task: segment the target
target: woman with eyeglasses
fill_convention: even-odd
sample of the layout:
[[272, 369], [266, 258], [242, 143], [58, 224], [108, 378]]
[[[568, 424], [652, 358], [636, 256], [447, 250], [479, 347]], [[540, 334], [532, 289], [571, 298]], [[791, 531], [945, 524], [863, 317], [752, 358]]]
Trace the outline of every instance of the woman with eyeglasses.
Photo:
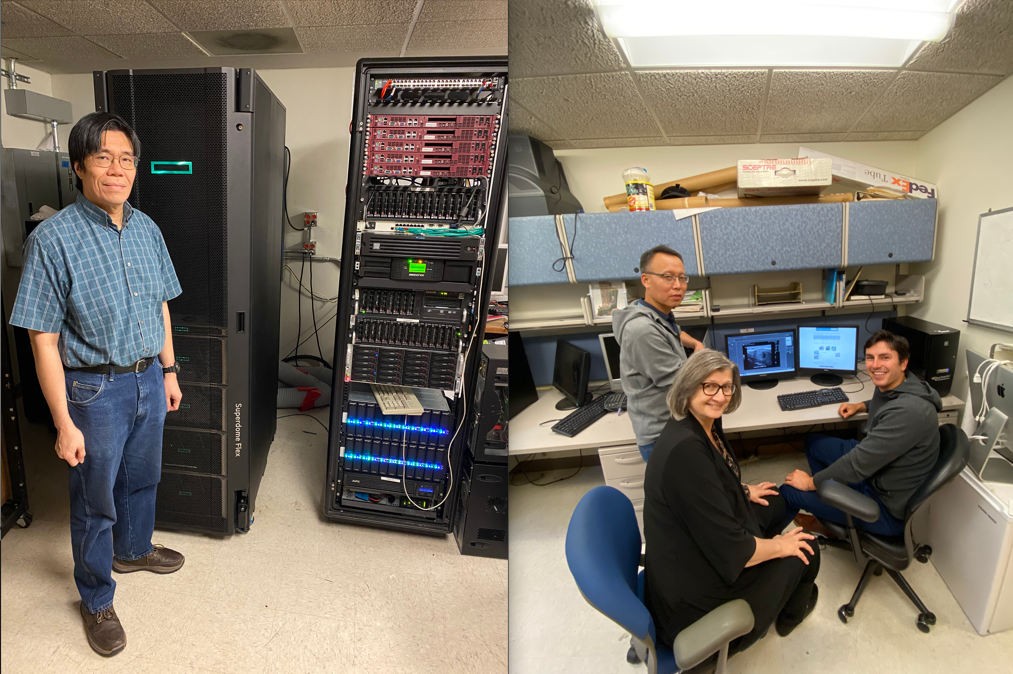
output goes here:
[[736, 409], [741, 401], [740, 378], [737, 366], [720, 352], [707, 350], [695, 353], [684, 363], [666, 397], [672, 416], [659, 437], [647, 465], [645, 483], [644, 528], [646, 543], [645, 602], [654, 619], [659, 643], [670, 644], [680, 631], [719, 606], [738, 597], [748, 601], [754, 616], [754, 630], [730, 643], [729, 655], [745, 649], [766, 633], [775, 621], [778, 634], [785, 637], [814, 610], [818, 593], [815, 581], [819, 568], [819, 550], [811, 535], [796, 527], [781, 533], [787, 523], [784, 502], [770, 481], [755, 485], [742, 484], [740, 467], [722, 431], [721, 416]]

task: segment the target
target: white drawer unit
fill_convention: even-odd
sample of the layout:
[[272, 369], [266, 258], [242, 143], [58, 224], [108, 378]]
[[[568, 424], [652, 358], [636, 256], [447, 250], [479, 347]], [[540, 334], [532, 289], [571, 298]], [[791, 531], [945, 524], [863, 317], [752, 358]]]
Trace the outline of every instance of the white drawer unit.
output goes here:
[[642, 500], [645, 498], [644, 493], [644, 474], [637, 476], [632, 476], [620, 478], [615, 478], [611, 480], [606, 480], [606, 485], [616, 488], [629, 498], [632, 501]]
[[939, 425], [952, 424], [959, 425], [959, 412], [956, 410], [938, 412]]
[[646, 463], [643, 459], [636, 445], [625, 445], [621, 446], [609, 447], [599, 449], [599, 457], [606, 484], [610, 484], [610, 480], [629, 477], [638, 477], [643, 478], [646, 468]]

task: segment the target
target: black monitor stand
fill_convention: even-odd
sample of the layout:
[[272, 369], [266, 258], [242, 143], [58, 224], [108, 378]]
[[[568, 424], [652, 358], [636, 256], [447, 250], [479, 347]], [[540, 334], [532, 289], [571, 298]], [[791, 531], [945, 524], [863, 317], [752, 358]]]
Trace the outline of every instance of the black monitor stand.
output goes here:
[[558, 401], [555, 406], [556, 410], [564, 411], [576, 409], [577, 407], [585, 405], [592, 401], [592, 394], [587, 392], [583, 401], [579, 406], [567, 398], [565, 397]]
[[767, 390], [776, 387], [779, 380], [775, 378], [764, 378], [746, 382], [746, 386], [747, 386], [755, 390]]
[[810, 377], [810, 381], [817, 386], [828, 387], [838, 386], [843, 384], [843, 379], [841, 376], [831, 373], [824, 372], [815, 374]]

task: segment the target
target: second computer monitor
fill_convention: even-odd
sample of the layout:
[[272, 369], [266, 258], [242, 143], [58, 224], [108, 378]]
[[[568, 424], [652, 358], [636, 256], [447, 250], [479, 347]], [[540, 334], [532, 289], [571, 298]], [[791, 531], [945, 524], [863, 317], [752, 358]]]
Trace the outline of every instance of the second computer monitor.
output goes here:
[[798, 362], [800, 374], [809, 375], [812, 382], [820, 386], [837, 386], [843, 383], [842, 374], [853, 375], [857, 374], [858, 326], [799, 326]]
[[611, 391], [622, 392], [622, 387], [620, 365], [620, 347], [613, 333], [599, 334], [600, 341], [610, 385]]
[[738, 366], [742, 382], [755, 389], [767, 389], [776, 386], [778, 380], [796, 377], [796, 336], [794, 330], [774, 331], [726, 335], [726, 350], [729, 358]]
[[583, 405], [590, 401], [588, 386], [590, 370], [590, 353], [564, 340], [557, 340], [553, 374], [553, 386], [563, 394], [564, 398], [557, 403], [556, 409], [561, 410], [572, 409]]

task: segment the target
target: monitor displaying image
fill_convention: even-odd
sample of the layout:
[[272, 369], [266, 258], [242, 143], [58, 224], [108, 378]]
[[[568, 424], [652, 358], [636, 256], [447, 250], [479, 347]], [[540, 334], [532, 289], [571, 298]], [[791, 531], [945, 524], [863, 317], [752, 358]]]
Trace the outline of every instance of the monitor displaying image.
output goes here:
[[796, 338], [793, 330], [771, 332], [726, 335], [726, 348], [728, 356], [738, 367], [743, 382], [753, 388], [771, 388], [781, 379], [794, 377], [796, 373]]
[[800, 326], [798, 330], [799, 334], [798, 354], [800, 372], [811, 374], [813, 383], [826, 386], [836, 386], [844, 382], [839, 374], [853, 374], [857, 373], [858, 337], [858, 326]]

